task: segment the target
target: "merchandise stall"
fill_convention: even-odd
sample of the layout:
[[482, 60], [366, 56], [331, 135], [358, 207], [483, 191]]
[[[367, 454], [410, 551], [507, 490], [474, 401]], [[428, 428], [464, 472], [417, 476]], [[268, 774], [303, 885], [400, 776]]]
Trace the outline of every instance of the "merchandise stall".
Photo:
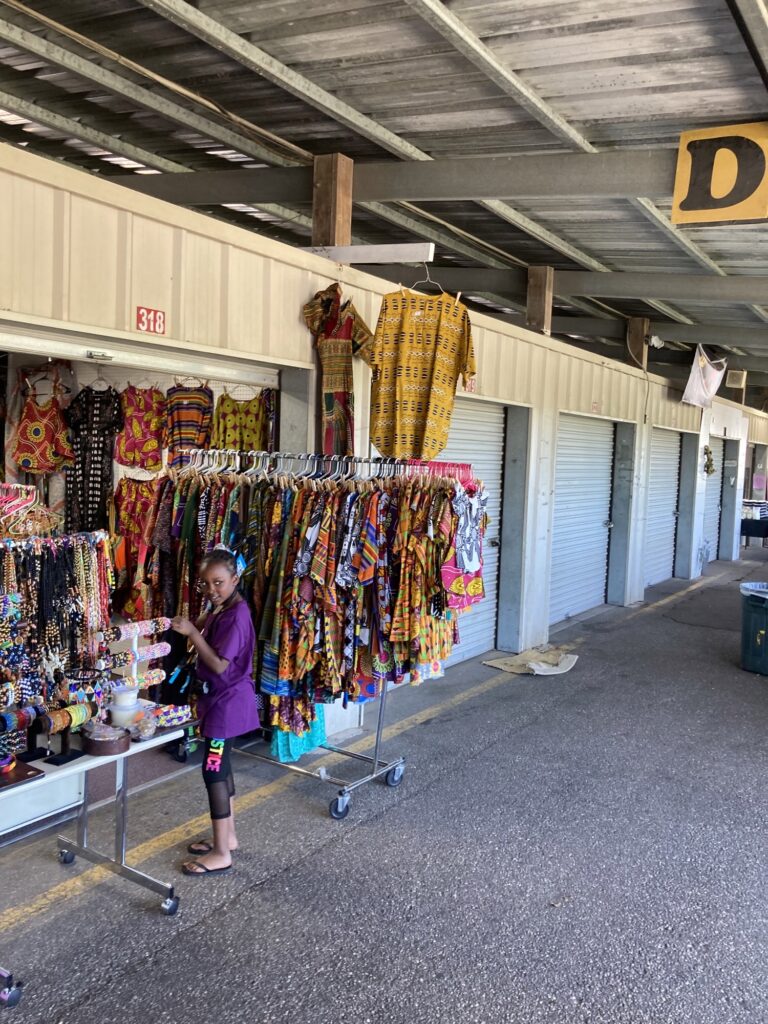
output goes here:
[[[208, 445], [214, 442], [270, 449], [276, 445], [279, 413], [279, 371], [259, 364], [209, 358], [191, 353], [182, 366], [172, 352], [117, 343], [95, 349], [86, 341], [31, 342], [23, 336], [4, 335], [9, 347], [2, 362], [6, 400], [3, 404], [4, 476], [7, 493], [7, 516], [0, 495], [0, 544], [26, 566], [38, 544], [47, 552], [64, 543], [76, 551], [81, 537], [101, 537], [110, 563], [110, 605], [102, 609], [102, 630], [113, 621], [133, 621], [153, 616], [153, 591], [145, 583], [147, 550], [142, 533], [160, 474], [185, 462], [182, 450], [188, 443]], [[8, 686], [0, 687], [0, 757], [5, 759], [4, 799], [0, 819], [0, 841], [52, 816], [80, 807], [88, 794], [85, 771], [57, 772], [36, 764], [33, 754], [60, 757], [78, 749], [77, 733], [84, 707], [97, 716], [113, 682], [132, 670], [127, 665], [111, 664], [108, 671], [96, 671], [94, 639], [63, 637], [64, 651], [43, 642], [41, 631], [51, 608], [24, 632], [27, 643], [9, 639], [10, 651], [25, 650], [23, 669], [31, 681], [15, 692]], [[158, 755], [142, 762], [142, 777], [159, 777], [177, 768], [170, 759]], [[26, 780], [46, 776], [31, 802], [20, 786], [11, 791], [11, 775], [20, 782], [23, 763]], [[163, 674], [171, 650], [167, 643], [148, 674]], [[23, 600], [31, 599], [41, 583], [35, 579], [21, 583]], [[71, 588], [76, 600], [83, 602], [83, 582], [78, 578]], [[31, 730], [25, 719], [35, 706], [37, 720]], [[74, 721], [59, 721], [72, 702]], [[15, 628], [13, 619], [0, 623], [5, 633]], [[44, 734], [46, 747], [35, 747], [33, 738]], [[154, 639], [173, 642], [174, 633], [163, 633]], [[169, 702], [159, 686], [150, 695]], [[5, 583], [1, 600], [14, 596]], [[109, 785], [102, 772], [97, 786]], [[142, 649], [153, 638], [141, 638]]]

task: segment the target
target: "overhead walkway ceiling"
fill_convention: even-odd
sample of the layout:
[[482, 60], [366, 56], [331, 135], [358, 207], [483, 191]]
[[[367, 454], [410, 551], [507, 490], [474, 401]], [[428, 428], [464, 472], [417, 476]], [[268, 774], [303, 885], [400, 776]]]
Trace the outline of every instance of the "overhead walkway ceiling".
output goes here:
[[[676, 150], [681, 130], [768, 119], [768, 26], [763, 5], [749, 0], [569, 0], [452, 0], [259, 0], [27, 0], [0, 0], [0, 139], [104, 176], [309, 166], [315, 153], [342, 152], [360, 164], [479, 157], [532, 157]], [[768, 289], [763, 281], [732, 295], [727, 282], [713, 290], [658, 285], [672, 275], [768, 278], [768, 223], [675, 227], [670, 220], [671, 193], [586, 195], [561, 174], [561, 184], [527, 195], [448, 199], [419, 192], [419, 199], [359, 199], [352, 229], [356, 241], [399, 242], [422, 238], [437, 243], [435, 276], [472, 269], [468, 291], [486, 311], [524, 322], [514, 291], [484, 287], [478, 270], [548, 265], [562, 272], [637, 274], [646, 291], [592, 283], [562, 275], [556, 302], [556, 330], [562, 336], [622, 359], [622, 317], [647, 316], [668, 346], [655, 356], [654, 368], [679, 375], [698, 335], [684, 329], [703, 323], [702, 340], [734, 353], [732, 365], [749, 367], [750, 401], [760, 405], [768, 393]], [[311, 203], [290, 197], [281, 201], [212, 203], [201, 208], [298, 246], [309, 244]]]

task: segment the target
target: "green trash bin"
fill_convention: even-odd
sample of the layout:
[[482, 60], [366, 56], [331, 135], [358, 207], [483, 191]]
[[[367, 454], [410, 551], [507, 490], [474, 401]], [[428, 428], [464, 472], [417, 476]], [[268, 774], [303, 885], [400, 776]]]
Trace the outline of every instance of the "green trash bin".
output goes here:
[[768, 676], [768, 582], [741, 583], [740, 590], [742, 598], [742, 624], [741, 667], [748, 671]]

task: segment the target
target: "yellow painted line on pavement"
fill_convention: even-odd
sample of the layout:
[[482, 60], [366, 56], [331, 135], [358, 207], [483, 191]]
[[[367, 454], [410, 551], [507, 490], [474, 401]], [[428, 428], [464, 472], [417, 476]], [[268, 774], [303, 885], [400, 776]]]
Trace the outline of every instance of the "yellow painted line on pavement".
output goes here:
[[[0, 933], [28, 921], [33, 917], [82, 895], [109, 877], [112, 873], [100, 867], [93, 867], [48, 889], [22, 906], [12, 907], [0, 913]], [[389, 741], [421, 724], [492, 690], [516, 677], [508, 672], [500, 672], [484, 682], [468, 689], [446, 701], [434, 704], [385, 728], [382, 739]], [[208, 814], [202, 814], [140, 844], [129, 851], [126, 858], [128, 864], [135, 867], [152, 858], [177, 846], [208, 826], [210, 820]], [[245, 794], [235, 798], [235, 811], [239, 814], [249, 811], [282, 793], [298, 782], [299, 776], [287, 775], [259, 786]], [[629, 614], [624, 622], [678, 600], [699, 588], [722, 578], [726, 572], [697, 581], [678, 593], [670, 595]], [[362, 753], [374, 746], [375, 737], [369, 734], [346, 748], [356, 753]], [[328, 754], [311, 761], [312, 768], [328, 767], [343, 760], [343, 755]], [[534, 649], [515, 656], [516, 660], [535, 658], [538, 652]], [[580, 637], [572, 646], [580, 644]]]
[[626, 622], [640, 615], [654, 611], [663, 606], [676, 601], [686, 596], [696, 590], [728, 575], [725, 571], [713, 576], [701, 578], [686, 588], [674, 594], [669, 595], [643, 607], [627, 615], [622, 621]]
[[[48, 889], [22, 906], [12, 907], [0, 913], [0, 934], [20, 924], [26, 924], [33, 917], [46, 911], [60, 907], [64, 902], [82, 895], [109, 877], [112, 873], [102, 867], [93, 867]], [[389, 741], [417, 726], [515, 679], [508, 672], [501, 672], [449, 699], [432, 705], [385, 728], [382, 739]], [[202, 814], [140, 844], [129, 851], [126, 858], [128, 864], [135, 867], [148, 860], [185, 842], [210, 824], [209, 814]], [[235, 813], [241, 814], [260, 805], [296, 784], [300, 777], [288, 773], [283, 777], [264, 784], [235, 799]], [[343, 755], [328, 754], [311, 761], [312, 770], [343, 761]], [[361, 754], [374, 746], [375, 736], [369, 735], [345, 748]]]

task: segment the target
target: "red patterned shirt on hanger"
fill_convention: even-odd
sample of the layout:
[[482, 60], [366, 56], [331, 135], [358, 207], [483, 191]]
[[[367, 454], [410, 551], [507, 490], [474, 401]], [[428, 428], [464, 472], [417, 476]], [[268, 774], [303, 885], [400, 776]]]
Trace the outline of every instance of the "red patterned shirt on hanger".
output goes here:
[[162, 465], [162, 437], [165, 421], [166, 403], [164, 394], [156, 387], [142, 388], [129, 384], [121, 394], [121, 403], [124, 421], [123, 429], [117, 436], [115, 448], [115, 460], [122, 465], [136, 467], [151, 471], [158, 471]]
[[25, 401], [11, 458], [19, 469], [28, 473], [41, 474], [52, 473], [71, 463], [74, 455], [58, 399], [55, 394], [45, 402], [38, 403], [34, 388]]

